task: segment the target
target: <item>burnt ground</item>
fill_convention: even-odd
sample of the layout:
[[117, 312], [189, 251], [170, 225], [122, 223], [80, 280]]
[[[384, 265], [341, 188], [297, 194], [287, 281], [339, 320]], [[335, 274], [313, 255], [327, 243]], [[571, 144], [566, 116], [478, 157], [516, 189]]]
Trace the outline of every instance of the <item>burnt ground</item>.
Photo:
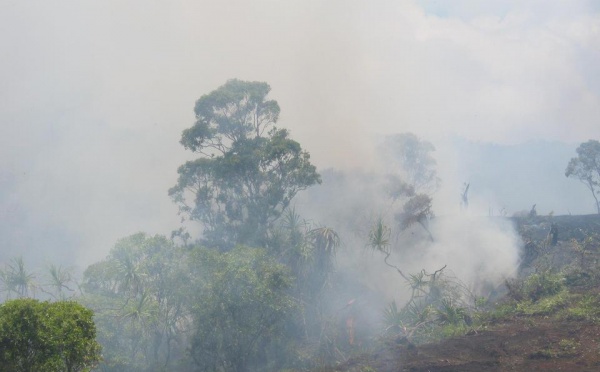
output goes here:
[[[415, 345], [405, 339], [389, 340], [377, 351], [357, 356], [339, 365], [320, 371], [361, 372], [440, 371], [600, 371], [600, 322], [598, 318], [574, 319], [554, 313], [542, 315], [512, 315], [474, 328], [461, 336], [448, 338], [434, 343]], [[524, 247], [523, 254], [527, 260], [522, 272], [531, 272], [531, 268], [543, 260], [552, 262], [559, 269], [574, 265], [600, 261], [600, 246], [588, 247], [587, 256], [581, 256], [581, 252], [575, 250], [573, 238], [583, 243], [586, 237], [600, 234], [600, 215], [570, 216], [523, 218], [515, 220], [524, 241], [530, 247]], [[568, 289], [572, 298], [584, 296], [600, 298], [598, 282]], [[550, 227], [554, 224], [558, 229], [558, 240], [555, 245], [548, 244]], [[600, 264], [591, 268], [597, 272]]]
[[421, 371], [442, 372], [459, 371], [463, 372], [500, 371], [600, 371], [600, 325], [581, 321], [566, 321], [558, 322], [552, 318], [517, 318], [483, 331], [472, 331], [461, 337], [454, 337], [435, 343], [416, 346], [406, 342], [395, 345], [390, 345], [378, 352], [358, 357], [331, 370], [333, 371], [360, 372], [376, 371], [380, 372]]

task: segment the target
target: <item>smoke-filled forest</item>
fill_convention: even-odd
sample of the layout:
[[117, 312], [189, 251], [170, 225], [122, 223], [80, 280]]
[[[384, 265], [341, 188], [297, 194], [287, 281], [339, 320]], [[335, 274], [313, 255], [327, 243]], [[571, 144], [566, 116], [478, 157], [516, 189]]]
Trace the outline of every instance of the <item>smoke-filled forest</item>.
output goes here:
[[222, 3], [209, 1], [79, 3], [63, 0], [55, 4], [7, 2], [0, 4], [6, 59], [0, 61], [3, 101], [0, 105], [0, 212], [0, 371], [101, 371], [105, 372], [214, 371], [349, 371], [593, 370], [598, 363], [600, 304], [600, 153], [599, 8], [593, 1], [531, 2], [410, 1], [369, 4], [358, 2]]

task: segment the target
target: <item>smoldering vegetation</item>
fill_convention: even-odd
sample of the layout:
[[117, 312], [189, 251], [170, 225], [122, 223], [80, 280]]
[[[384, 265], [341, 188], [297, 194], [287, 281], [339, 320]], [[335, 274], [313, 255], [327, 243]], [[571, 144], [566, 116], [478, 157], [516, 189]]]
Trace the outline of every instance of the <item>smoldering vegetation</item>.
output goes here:
[[[360, 285], [349, 284], [341, 291], [367, 319], [374, 320], [379, 332], [386, 333], [392, 324], [405, 324], [401, 334], [418, 337], [418, 327], [430, 320], [427, 312], [444, 300], [453, 301], [457, 309], [474, 309], [477, 301], [494, 299], [500, 295], [504, 281], [517, 275], [522, 244], [511, 220], [505, 216], [490, 216], [487, 205], [469, 201], [468, 189], [454, 180], [452, 200], [444, 200], [444, 181], [438, 177], [435, 147], [430, 143], [411, 134], [396, 134], [377, 144], [380, 164], [367, 171], [355, 169], [350, 171], [329, 169], [322, 172], [323, 184], [308, 190], [298, 198], [297, 207], [304, 214], [338, 231], [342, 239], [342, 245], [336, 258], [336, 274], [352, 276]], [[445, 206], [444, 214], [436, 215], [436, 201]], [[428, 291], [439, 286], [440, 292], [433, 295]], [[375, 294], [380, 302], [375, 302], [368, 296]], [[371, 333], [369, 337], [379, 336], [383, 333]]]
[[[470, 325], [472, 313], [500, 296], [505, 282], [517, 274], [523, 245], [509, 217], [490, 213], [489, 206], [474, 197], [470, 182], [457, 169], [439, 169], [456, 166], [437, 154], [435, 144], [412, 133], [395, 133], [373, 142], [374, 163], [368, 168], [320, 170], [311, 163], [310, 155], [278, 122], [281, 108], [269, 95], [270, 87], [267, 83], [231, 80], [195, 102], [196, 121], [182, 133], [181, 143], [194, 157], [179, 167], [177, 180], [168, 193], [178, 207], [183, 226], [168, 236], [142, 232], [119, 239], [106, 258], [88, 266], [81, 275], [67, 267], [52, 265], [32, 273], [22, 258], [14, 258], [0, 270], [4, 299], [35, 297], [60, 301], [73, 299], [92, 309], [104, 357], [96, 369], [102, 371], [254, 371], [309, 370], [345, 361], [355, 354], [377, 348], [384, 341], [406, 339], [416, 343], [434, 340], [445, 327]], [[440, 174], [456, 175], [445, 179]]]

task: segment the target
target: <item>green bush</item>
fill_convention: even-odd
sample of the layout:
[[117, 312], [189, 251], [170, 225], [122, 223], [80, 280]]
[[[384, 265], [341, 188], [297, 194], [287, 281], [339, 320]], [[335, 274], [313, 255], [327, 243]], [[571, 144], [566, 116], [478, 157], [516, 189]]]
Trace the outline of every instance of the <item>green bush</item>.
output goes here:
[[573, 320], [596, 321], [600, 320], [600, 299], [596, 296], [590, 295], [586, 295], [581, 298], [575, 305], [565, 310], [562, 314], [563, 317], [568, 320]]
[[560, 292], [564, 287], [564, 279], [562, 275], [553, 273], [547, 270], [531, 275], [524, 280], [522, 288], [523, 294], [522, 296], [535, 302], [541, 299], [541, 298], [554, 295]]
[[38, 371], [53, 372], [66, 371], [70, 372], [87, 371], [96, 366], [100, 358], [100, 346], [96, 341], [96, 329], [92, 317], [92, 311], [73, 301], [43, 302], [33, 299], [24, 298], [5, 302], [0, 307], [0, 372]]
[[550, 315], [567, 306], [570, 298], [566, 290], [553, 295], [542, 298], [536, 302], [529, 300], [523, 301], [516, 304], [516, 313], [523, 315]]

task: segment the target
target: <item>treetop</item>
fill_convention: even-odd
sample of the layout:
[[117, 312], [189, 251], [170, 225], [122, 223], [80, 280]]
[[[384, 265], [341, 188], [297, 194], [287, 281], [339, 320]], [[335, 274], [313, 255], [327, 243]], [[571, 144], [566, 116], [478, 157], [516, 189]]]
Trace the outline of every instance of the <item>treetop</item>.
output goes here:
[[185, 148], [196, 152], [215, 151], [223, 153], [230, 149], [232, 143], [251, 137], [262, 137], [279, 119], [280, 108], [276, 100], [266, 100], [271, 88], [266, 82], [250, 82], [233, 79], [211, 92], [204, 95], [196, 101], [194, 110], [196, 117], [196, 121], [192, 127], [183, 131], [181, 143]]

